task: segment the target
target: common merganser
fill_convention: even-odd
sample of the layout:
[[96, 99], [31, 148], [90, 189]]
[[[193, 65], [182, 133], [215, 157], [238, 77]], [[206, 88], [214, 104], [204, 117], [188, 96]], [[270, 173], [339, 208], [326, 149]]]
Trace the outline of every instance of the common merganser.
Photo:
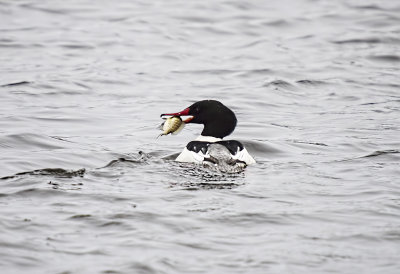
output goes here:
[[224, 170], [235, 170], [243, 168], [247, 165], [253, 164], [256, 162], [243, 145], [243, 144], [235, 140], [221, 140], [225, 137], [231, 134], [235, 129], [237, 122], [235, 114], [227, 107], [220, 102], [215, 100], [205, 100], [194, 103], [189, 107], [177, 113], [171, 113], [161, 114], [161, 116], [191, 116], [183, 122], [190, 123], [204, 124], [203, 130], [200, 136], [193, 141], [189, 142], [184, 149], [176, 159], [179, 162], [192, 162], [197, 163], [212, 164], [220, 166]]

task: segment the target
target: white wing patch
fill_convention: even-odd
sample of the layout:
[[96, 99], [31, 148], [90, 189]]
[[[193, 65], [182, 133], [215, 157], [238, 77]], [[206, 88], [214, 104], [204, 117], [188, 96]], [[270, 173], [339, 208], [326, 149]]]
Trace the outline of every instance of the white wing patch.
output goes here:
[[236, 154], [231, 157], [234, 159], [236, 159], [244, 162], [248, 165], [255, 164], [256, 162], [252, 156], [250, 155], [246, 149], [247, 148], [243, 148], [243, 150], [239, 151], [239, 147], [238, 150]]
[[181, 153], [176, 159], [175, 161], [182, 162], [187, 162], [202, 163], [204, 159], [205, 156], [206, 155], [201, 152], [197, 153], [193, 151], [190, 151], [185, 147], [183, 151]]

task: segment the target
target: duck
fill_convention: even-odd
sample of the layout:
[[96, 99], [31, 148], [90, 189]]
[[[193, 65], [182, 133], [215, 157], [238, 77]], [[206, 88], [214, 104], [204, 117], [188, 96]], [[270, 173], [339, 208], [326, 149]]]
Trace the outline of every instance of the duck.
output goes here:
[[172, 113], [167, 113], [161, 114], [161, 117], [168, 116], [188, 116], [190, 117], [182, 121], [187, 124], [192, 123], [205, 125], [199, 137], [194, 140], [189, 142], [183, 150], [174, 161], [181, 162], [201, 163], [208, 166], [218, 166], [221, 171], [231, 171], [235, 172], [241, 170], [245, 167], [256, 163], [254, 159], [248, 152], [242, 143], [236, 140], [225, 140], [224, 138], [230, 135], [236, 127], [237, 123], [237, 119], [233, 111], [219, 101], [215, 100], [204, 100], [194, 103], [180, 112]]

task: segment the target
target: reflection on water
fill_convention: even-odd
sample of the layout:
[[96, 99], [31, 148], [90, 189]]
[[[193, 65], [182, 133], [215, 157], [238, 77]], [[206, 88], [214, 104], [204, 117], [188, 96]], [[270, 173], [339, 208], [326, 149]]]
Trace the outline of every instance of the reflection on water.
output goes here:
[[[400, 5], [395, 1], [286, 1], [263, 1], [120, 1], [116, 2], [68, 1], [0, 1], [0, 102], [0, 185], [0, 249], [2, 273], [87, 273], [299, 273], [397, 273], [400, 236], [400, 195], [399, 88], [400, 33], [399, 20]], [[238, 126], [230, 138], [241, 141], [258, 162], [238, 174], [223, 174], [200, 166], [173, 162], [186, 144], [200, 133], [201, 125], [187, 125], [180, 134], [157, 139], [161, 113], [169, 109], [176, 109], [206, 98], [219, 100], [234, 110], [238, 119]]]

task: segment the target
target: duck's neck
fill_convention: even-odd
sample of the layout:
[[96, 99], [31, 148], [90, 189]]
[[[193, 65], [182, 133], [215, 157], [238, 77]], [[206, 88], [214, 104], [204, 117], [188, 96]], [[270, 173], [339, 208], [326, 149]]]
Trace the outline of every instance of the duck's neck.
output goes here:
[[196, 138], [196, 141], [206, 142], [210, 142], [212, 143], [217, 142], [222, 140], [222, 138], [218, 138], [210, 136], [206, 136], [200, 135], [200, 136]]
[[232, 112], [232, 115], [227, 115], [223, 116], [223, 120], [222, 117], [216, 117], [215, 120], [209, 121], [206, 123], [204, 123], [204, 128], [201, 134], [203, 136], [209, 136], [222, 139], [223, 138], [231, 134], [234, 130], [236, 126], [236, 118]]

